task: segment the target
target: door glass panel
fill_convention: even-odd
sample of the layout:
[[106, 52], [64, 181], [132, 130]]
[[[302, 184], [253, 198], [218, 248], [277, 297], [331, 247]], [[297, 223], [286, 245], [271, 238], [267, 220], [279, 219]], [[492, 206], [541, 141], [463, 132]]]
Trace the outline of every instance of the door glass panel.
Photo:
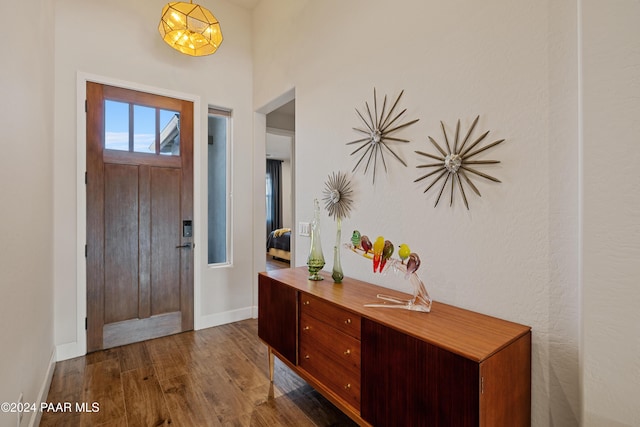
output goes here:
[[[180, 156], [180, 116], [179, 112], [112, 100], [105, 100], [105, 149], [142, 153]], [[159, 153], [155, 146], [159, 144]], [[131, 116], [133, 123], [129, 123]]]
[[105, 108], [105, 149], [114, 150], [129, 151], [129, 104], [110, 100], [105, 100], [104, 106]]
[[160, 109], [159, 111], [160, 121], [160, 154], [165, 155], [173, 155], [180, 156], [180, 117], [178, 112]]
[[134, 133], [133, 138], [133, 152], [149, 153], [156, 154], [155, 143], [155, 135], [156, 109], [154, 108], [138, 105], [134, 105], [133, 108]]

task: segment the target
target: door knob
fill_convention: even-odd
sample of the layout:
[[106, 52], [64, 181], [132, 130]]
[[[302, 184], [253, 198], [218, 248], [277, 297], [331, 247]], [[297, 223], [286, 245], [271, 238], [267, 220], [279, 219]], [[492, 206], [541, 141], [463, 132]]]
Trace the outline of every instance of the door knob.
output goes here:
[[178, 248], [183, 249], [181, 248], [187, 249], [191, 249], [192, 247], [192, 243], [188, 243], [181, 245], [175, 247]]

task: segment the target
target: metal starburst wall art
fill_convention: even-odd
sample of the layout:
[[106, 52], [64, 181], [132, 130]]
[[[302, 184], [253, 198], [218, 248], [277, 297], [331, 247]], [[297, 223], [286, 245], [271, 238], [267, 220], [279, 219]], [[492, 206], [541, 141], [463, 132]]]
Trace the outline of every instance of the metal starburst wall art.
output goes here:
[[444, 177], [444, 179], [434, 206], [436, 207], [448, 182], [451, 181], [450, 190], [450, 207], [453, 203], [456, 181], [466, 208], [470, 209], [468, 203], [462, 180], [479, 196], [481, 195], [478, 189], [468, 177], [467, 172], [494, 182], [502, 182], [496, 178], [472, 168], [471, 166], [501, 163], [497, 160], [470, 160], [475, 156], [503, 142], [504, 139], [497, 140], [481, 148], [475, 149], [485, 139], [489, 132], [485, 132], [469, 145], [466, 145], [480, 117], [476, 116], [466, 135], [459, 146], [460, 119], [457, 123], [453, 147], [451, 148], [443, 122], [440, 122], [446, 144], [447, 152], [430, 136], [428, 138], [441, 155], [434, 155], [419, 151], [414, 151], [418, 154], [439, 161], [434, 163], [418, 165], [417, 168], [434, 168], [436, 169], [418, 178], [414, 182], [420, 181], [436, 174], [440, 173], [423, 192], [425, 193]]
[[351, 196], [353, 191], [345, 173], [341, 172], [333, 172], [325, 183], [325, 189], [323, 190], [325, 206], [330, 216], [331, 216], [335, 219], [341, 219], [348, 216], [351, 208], [352, 200]]
[[356, 131], [365, 135], [364, 137], [347, 143], [346, 145], [361, 144], [351, 155], [362, 153], [352, 172], [356, 172], [355, 171], [365, 158], [367, 159], [364, 171], [366, 173], [373, 159], [373, 184], [375, 184], [376, 170], [379, 159], [387, 173], [387, 167], [385, 157], [385, 151], [389, 153], [406, 167], [408, 165], [389, 146], [389, 142], [400, 142], [407, 143], [411, 141], [391, 136], [391, 134], [399, 130], [417, 122], [419, 118], [405, 123], [399, 124], [399, 120], [406, 111], [406, 108], [394, 115], [396, 107], [404, 91], [401, 91], [392, 106], [387, 110], [387, 96], [384, 97], [381, 110], [379, 112], [376, 91], [374, 87], [373, 113], [367, 102], [365, 102], [366, 110], [366, 118], [356, 107], [356, 112], [366, 128], [352, 128]]

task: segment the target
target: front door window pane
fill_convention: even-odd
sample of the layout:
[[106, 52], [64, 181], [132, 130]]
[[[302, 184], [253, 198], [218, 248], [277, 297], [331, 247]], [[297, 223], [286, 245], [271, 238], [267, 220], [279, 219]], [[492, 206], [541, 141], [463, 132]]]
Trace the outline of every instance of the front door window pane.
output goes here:
[[160, 154], [167, 155], [173, 155], [180, 156], [180, 117], [178, 112], [160, 109], [159, 114], [160, 122], [159, 126], [160, 132]]
[[156, 154], [155, 139], [155, 135], [156, 109], [154, 108], [138, 105], [133, 105], [133, 120], [134, 124], [133, 135], [133, 152], [149, 153]]
[[124, 151], [129, 151], [129, 104], [121, 102], [106, 100], [105, 103], [105, 149]]

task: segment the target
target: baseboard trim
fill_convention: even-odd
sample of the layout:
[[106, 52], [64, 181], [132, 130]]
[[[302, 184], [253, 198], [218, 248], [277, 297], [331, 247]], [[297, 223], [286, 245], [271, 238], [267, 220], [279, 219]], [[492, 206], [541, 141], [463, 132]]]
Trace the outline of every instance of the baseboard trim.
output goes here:
[[[37, 404], [39, 408], [42, 402], [46, 402], [46, 401], [51, 384], [55, 368], [56, 362], [56, 356], [57, 350], [54, 348], [51, 355], [47, 371], [43, 382], [38, 394], [37, 399]], [[42, 412], [38, 410], [33, 412], [29, 421], [28, 426], [31, 427], [35, 427], [39, 425], [41, 420]]]
[[218, 313], [202, 316], [200, 316], [199, 321], [197, 321], [194, 329], [198, 330], [221, 325], [235, 322], [248, 319], [253, 317], [253, 307], [246, 307], [244, 308]]
[[[198, 317], [195, 320], [194, 330], [198, 330], [235, 322], [252, 318], [257, 318], [258, 314], [257, 306], [252, 306]], [[57, 345], [55, 353], [58, 362], [86, 355], [86, 350], [85, 343], [75, 342], [70, 342], [63, 344]]]

